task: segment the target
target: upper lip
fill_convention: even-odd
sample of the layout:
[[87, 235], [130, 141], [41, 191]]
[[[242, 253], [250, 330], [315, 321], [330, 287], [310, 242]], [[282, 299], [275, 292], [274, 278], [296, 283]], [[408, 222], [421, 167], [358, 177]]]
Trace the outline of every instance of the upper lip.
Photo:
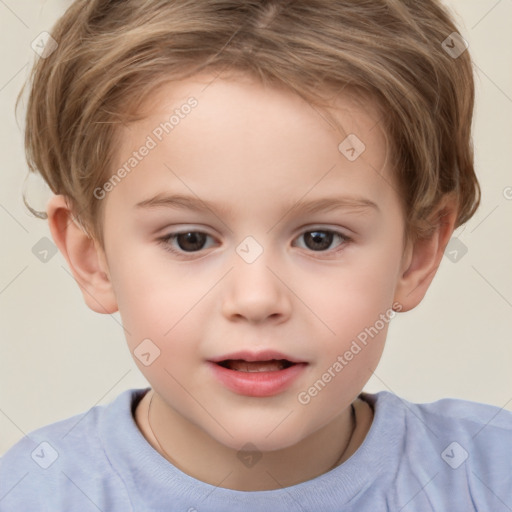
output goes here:
[[286, 360], [293, 363], [304, 363], [306, 362], [296, 358], [273, 350], [265, 350], [256, 352], [248, 351], [240, 351], [208, 359], [210, 362], [217, 363], [228, 360], [241, 360], [251, 362], [258, 362], [276, 360]]

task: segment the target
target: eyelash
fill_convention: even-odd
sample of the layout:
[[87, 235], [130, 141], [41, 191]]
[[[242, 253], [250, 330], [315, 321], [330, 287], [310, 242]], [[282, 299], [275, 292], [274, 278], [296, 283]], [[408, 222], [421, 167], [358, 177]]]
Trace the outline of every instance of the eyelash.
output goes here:
[[[165, 250], [175, 255], [187, 258], [188, 255], [194, 255], [199, 253], [205, 249], [200, 249], [196, 251], [189, 251], [177, 250], [171, 245], [172, 241], [175, 241], [179, 235], [183, 235], [189, 233], [205, 235], [210, 238], [214, 238], [212, 236], [201, 231], [187, 230], [170, 233], [158, 239], [159, 244], [161, 244]], [[297, 238], [299, 238], [308, 233], [318, 233], [331, 234], [342, 240], [339, 247], [333, 250], [316, 251], [306, 248], [307, 252], [333, 255], [345, 249], [347, 245], [354, 240], [343, 233], [330, 229], [314, 228], [302, 232]]]

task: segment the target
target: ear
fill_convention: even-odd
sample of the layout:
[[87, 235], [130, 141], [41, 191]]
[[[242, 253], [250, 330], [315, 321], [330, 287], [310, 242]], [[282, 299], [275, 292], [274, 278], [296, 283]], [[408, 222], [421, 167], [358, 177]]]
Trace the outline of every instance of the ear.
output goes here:
[[430, 221], [434, 226], [432, 234], [428, 237], [409, 242], [404, 253], [403, 263], [400, 277], [395, 292], [395, 301], [401, 305], [400, 311], [409, 311], [418, 305], [424, 297], [435, 275], [440, 264], [446, 247], [454, 230], [457, 216], [457, 203], [453, 195], [447, 194], [441, 201]]
[[81, 289], [85, 302], [89, 308], [96, 312], [110, 314], [118, 310], [117, 304], [109, 276], [107, 261], [105, 254], [100, 245], [78, 223], [73, 216], [69, 203], [64, 195], [56, 195], [51, 198], [47, 206], [47, 211], [49, 226], [54, 241], [66, 260], [73, 276]]

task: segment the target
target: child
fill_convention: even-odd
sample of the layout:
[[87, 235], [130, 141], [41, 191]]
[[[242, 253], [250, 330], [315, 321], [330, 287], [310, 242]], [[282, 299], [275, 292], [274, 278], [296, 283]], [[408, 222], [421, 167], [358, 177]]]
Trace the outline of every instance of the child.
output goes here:
[[474, 96], [471, 62], [464, 41], [439, 1], [373, 0], [232, 0], [200, 2], [185, 0], [76, 0], [54, 27], [43, 56], [34, 67], [27, 117], [26, 146], [30, 168], [41, 173], [55, 194], [46, 207], [50, 229], [90, 308], [99, 313], [120, 312], [131, 354], [152, 388], [125, 391], [112, 403], [34, 431], [8, 451], [0, 463], [0, 511], [299, 511], [512, 511], [512, 413], [490, 406], [456, 400], [414, 405], [388, 392], [369, 394], [361, 391], [381, 358], [389, 323], [397, 312], [409, 311], [422, 302], [454, 229], [469, 220], [479, 204], [479, 187], [474, 173], [470, 131]]

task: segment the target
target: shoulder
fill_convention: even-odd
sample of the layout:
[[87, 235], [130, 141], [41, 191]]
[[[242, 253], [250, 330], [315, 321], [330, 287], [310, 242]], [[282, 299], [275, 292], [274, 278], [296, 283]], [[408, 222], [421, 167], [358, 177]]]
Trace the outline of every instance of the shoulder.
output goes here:
[[[109, 488], [119, 494], [123, 484], [109, 462], [101, 432], [108, 413], [115, 409], [124, 411], [118, 422], [119, 435], [123, 436], [123, 423], [126, 419], [132, 395], [137, 390], [128, 390], [119, 395], [112, 404], [96, 406], [86, 412], [40, 428], [26, 435], [0, 458], [0, 512], [15, 510], [18, 512], [50, 510], [84, 511], [104, 509], [100, 502], [107, 493]], [[128, 505], [125, 510], [131, 510]]]
[[430, 437], [441, 440], [453, 439], [454, 443], [458, 440], [466, 446], [469, 459], [470, 451], [475, 455], [481, 455], [476, 459], [481, 461], [482, 449], [487, 453], [491, 450], [501, 450], [506, 444], [512, 449], [512, 412], [496, 406], [463, 400], [449, 398], [430, 403], [412, 403], [397, 397], [405, 411], [405, 418], [407, 425], [416, 427], [410, 432], [412, 438], [415, 432], [422, 435], [426, 434]]
[[381, 414], [386, 415], [400, 413], [405, 425], [413, 425], [419, 428], [419, 432], [429, 431], [433, 436], [444, 435], [448, 433], [456, 434], [462, 437], [470, 436], [474, 440], [482, 433], [481, 439], [493, 439], [503, 437], [512, 443], [510, 436], [512, 432], [512, 412], [497, 406], [458, 399], [448, 398], [429, 403], [413, 403], [392, 393], [384, 391], [373, 395], [363, 393], [363, 397], [379, 409]]
[[411, 481], [411, 477], [424, 487], [421, 492], [429, 497], [430, 502], [446, 499], [440, 506], [453, 502], [454, 510], [460, 510], [460, 500], [467, 500], [468, 504], [478, 505], [477, 510], [512, 510], [512, 412], [495, 406], [457, 399], [444, 399], [430, 403], [412, 403], [389, 392], [383, 392], [369, 396], [369, 400], [374, 402], [375, 411], [386, 417], [394, 416], [393, 424], [401, 433], [399, 454], [398, 481]]

